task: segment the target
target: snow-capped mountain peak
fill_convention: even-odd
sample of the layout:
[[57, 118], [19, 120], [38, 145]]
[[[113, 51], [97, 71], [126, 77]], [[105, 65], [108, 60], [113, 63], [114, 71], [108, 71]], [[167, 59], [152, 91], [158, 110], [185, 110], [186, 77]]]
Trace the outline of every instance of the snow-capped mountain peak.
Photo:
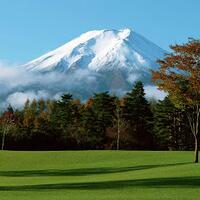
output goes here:
[[127, 29], [117, 30], [110, 29], [104, 30], [96, 30], [85, 33], [71, 41], [56, 49], [24, 65], [29, 71], [40, 72], [48, 72], [55, 71], [64, 72], [73, 71], [77, 69], [86, 69], [97, 72], [117, 70], [136, 71], [140, 70], [143, 71], [149, 68], [153, 68], [157, 67], [156, 60], [162, 57], [165, 51], [160, 48], [142, 36], [134, 32], [130, 29], [126, 28]]

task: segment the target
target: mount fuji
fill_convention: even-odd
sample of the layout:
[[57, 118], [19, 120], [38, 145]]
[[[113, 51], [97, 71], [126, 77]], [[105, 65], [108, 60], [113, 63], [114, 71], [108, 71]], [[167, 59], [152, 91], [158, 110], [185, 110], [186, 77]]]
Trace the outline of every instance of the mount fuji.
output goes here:
[[75, 98], [79, 98], [83, 101], [93, 95], [94, 93], [108, 91], [113, 94], [120, 96], [131, 90], [135, 81], [141, 80], [144, 84], [146, 93], [148, 97], [152, 96], [161, 100], [165, 94], [159, 92], [151, 81], [151, 69], [158, 69], [157, 59], [162, 59], [167, 52], [139, 34], [129, 29], [122, 30], [96, 30], [85, 33], [60, 47], [22, 66], [13, 68], [3, 68], [0, 64], [0, 82], [1, 88], [0, 95], [0, 99], [5, 105], [0, 104], [0, 108], [10, 104], [19, 107], [23, 106], [26, 100], [41, 99], [39, 98], [48, 99], [50, 98], [57, 99], [64, 93], [71, 93]]
[[[92, 95], [93, 92], [109, 91], [120, 95], [130, 90], [135, 81], [139, 80], [143, 81], [145, 85], [151, 85], [151, 76], [150, 69], [158, 69], [157, 59], [161, 59], [165, 55], [166, 51], [162, 49], [150, 41], [139, 34], [127, 28], [120, 30], [96, 30], [87, 32], [58, 48], [22, 66], [28, 71], [31, 72], [36, 76], [39, 74], [45, 76], [48, 74], [55, 73], [58, 75], [54, 77], [59, 83], [59, 77], [62, 76], [62, 91], [65, 90], [82, 99]], [[57, 86], [57, 93], [59, 90], [59, 86]]]
[[107, 71], [124, 70], [129, 71], [139, 71], [143, 70], [147, 71], [149, 68], [153, 68], [158, 67], [155, 63], [156, 60], [162, 57], [165, 51], [160, 48], [142, 36], [136, 33], [129, 29], [125, 29], [121, 30], [100, 30], [90, 31], [81, 35], [81, 36], [50, 52], [26, 64], [25, 66], [28, 70], [38, 72], [47, 72], [54, 71], [65, 72], [72, 71], [78, 69], [87, 69], [98, 72]]

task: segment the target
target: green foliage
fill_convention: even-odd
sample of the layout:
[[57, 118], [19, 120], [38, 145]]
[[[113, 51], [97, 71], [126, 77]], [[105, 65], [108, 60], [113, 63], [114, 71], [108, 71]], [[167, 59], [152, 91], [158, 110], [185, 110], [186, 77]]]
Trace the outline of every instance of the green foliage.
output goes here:
[[55, 135], [57, 141], [62, 145], [66, 145], [73, 146], [74, 142], [76, 143], [74, 139], [74, 132], [76, 129], [77, 124], [76, 124], [80, 117], [79, 108], [79, 107], [74, 101], [71, 94], [64, 94], [59, 101], [55, 102], [55, 104], [51, 115], [50, 122], [52, 129]]
[[90, 149], [102, 149], [103, 147], [105, 137], [104, 132], [105, 131], [101, 125], [100, 121], [99, 121], [97, 116], [92, 107], [86, 107], [88, 108], [84, 108], [82, 113], [81, 122], [82, 132], [81, 130], [82, 145], [81, 145], [84, 149], [88, 149], [86, 148], [90, 147]]
[[189, 128], [187, 124], [187, 119], [186, 114], [182, 109], [178, 109], [171, 101], [169, 97], [166, 97], [163, 101], [159, 101], [155, 108], [154, 117], [154, 131], [158, 141], [157, 141], [162, 149], [180, 150], [185, 149], [190, 149], [192, 141], [191, 140], [192, 136], [190, 132]]
[[126, 95], [124, 101], [124, 109], [123, 114], [125, 119], [128, 123], [129, 129], [130, 134], [132, 135], [132, 139], [131, 144], [132, 142], [132, 148], [137, 149], [141, 149], [148, 148], [152, 147], [153, 139], [151, 134], [152, 132], [152, 123], [151, 125], [152, 119], [152, 113], [150, 107], [150, 106], [145, 98], [145, 95], [143, 86], [142, 82], [138, 81], [135, 85], [131, 92]]
[[94, 111], [97, 117], [97, 119], [101, 125], [104, 130], [107, 126], [108, 127], [112, 125], [112, 120], [114, 115], [115, 107], [116, 109], [115, 101], [115, 97], [111, 96], [110, 96], [108, 92], [104, 92], [104, 93], [95, 94], [93, 98], [93, 101], [92, 108]]

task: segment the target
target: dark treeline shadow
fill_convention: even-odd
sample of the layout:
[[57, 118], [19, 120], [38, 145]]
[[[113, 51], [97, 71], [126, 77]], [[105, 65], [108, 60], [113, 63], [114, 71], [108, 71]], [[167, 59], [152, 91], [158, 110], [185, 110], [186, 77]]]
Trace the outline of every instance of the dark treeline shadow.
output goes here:
[[100, 174], [119, 173], [132, 171], [141, 170], [164, 167], [170, 167], [189, 164], [191, 163], [174, 163], [176, 164], [172, 164], [152, 165], [144, 165], [128, 167], [122, 167], [116, 168], [112, 167], [94, 168], [86, 168], [74, 169], [60, 170], [56, 169], [40, 170], [34, 170], [14, 171], [0, 171], [0, 176], [9, 177], [28, 177], [47, 176], [79, 176], [96, 175]]
[[57, 190], [64, 190], [68, 189], [81, 190], [95, 190], [114, 189], [125, 188], [129, 187], [146, 188], [146, 187], [151, 188], [199, 188], [200, 186], [200, 176], [197, 176], [193, 177], [182, 177], [160, 178], [156, 178], [129, 180], [106, 181], [100, 182], [94, 182], [72, 183], [68, 183], [46, 184], [34, 185], [12, 186], [0, 186], [0, 191], [27, 191], [52, 190], [56, 189]]

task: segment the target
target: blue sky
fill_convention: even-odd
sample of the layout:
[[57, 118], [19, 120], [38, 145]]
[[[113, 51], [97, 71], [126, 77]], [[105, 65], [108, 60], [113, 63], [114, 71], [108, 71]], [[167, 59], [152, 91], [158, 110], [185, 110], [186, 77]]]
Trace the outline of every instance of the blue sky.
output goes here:
[[0, 0], [0, 60], [18, 63], [24, 63], [45, 53], [63, 44], [84, 32], [95, 29], [106, 29], [108, 28], [119, 29], [127, 27], [132, 29], [141, 34], [163, 48], [168, 50], [168, 45], [175, 43], [186, 42], [188, 37], [200, 38], [200, 0]]

